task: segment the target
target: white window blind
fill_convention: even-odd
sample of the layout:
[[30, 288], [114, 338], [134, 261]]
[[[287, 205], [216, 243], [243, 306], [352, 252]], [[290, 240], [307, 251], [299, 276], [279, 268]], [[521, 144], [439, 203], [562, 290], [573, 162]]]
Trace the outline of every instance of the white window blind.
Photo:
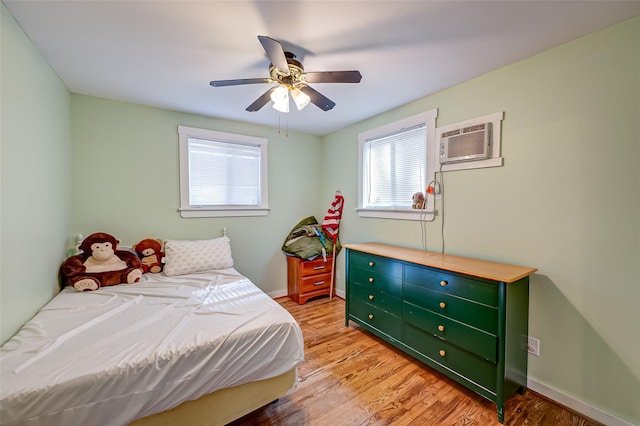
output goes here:
[[419, 125], [408, 129], [403, 129], [392, 134], [367, 140], [364, 145], [363, 155], [364, 165], [363, 171], [365, 175], [363, 180], [364, 186], [364, 208], [385, 208], [389, 209], [402, 208], [411, 208], [413, 194], [426, 189], [427, 171], [427, 125]]
[[268, 214], [268, 193], [267, 152], [268, 140], [264, 138], [215, 131], [178, 125], [180, 162], [180, 213], [182, 217], [214, 217], [263, 216]]
[[260, 147], [220, 141], [207, 140], [196, 138], [188, 138], [189, 164], [189, 193], [190, 207], [213, 206], [260, 206]]

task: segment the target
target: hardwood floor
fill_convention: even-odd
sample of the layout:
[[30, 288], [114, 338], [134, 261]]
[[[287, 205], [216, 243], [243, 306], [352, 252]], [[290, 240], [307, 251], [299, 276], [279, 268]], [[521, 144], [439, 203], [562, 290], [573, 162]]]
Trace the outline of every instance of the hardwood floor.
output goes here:
[[[250, 425], [316, 425], [321, 426], [370, 425], [499, 425], [495, 404], [485, 399], [351, 323], [349, 327], [344, 326], [345, 305], [343, 300], [335, 297], [312, 300], [303, 305], [299, 305], [287, 298], [278, 299], [279, 303], [292, 314], [302, 328], [305, 344], [305, 361], [298, 369], [299, 385], [293, 393], [232, 423], [233, 426]], [[525, 394], [512, 397], [505, 405], [505, 425], [600, 425], [598, 423], [580, 416], [529, 390]]]

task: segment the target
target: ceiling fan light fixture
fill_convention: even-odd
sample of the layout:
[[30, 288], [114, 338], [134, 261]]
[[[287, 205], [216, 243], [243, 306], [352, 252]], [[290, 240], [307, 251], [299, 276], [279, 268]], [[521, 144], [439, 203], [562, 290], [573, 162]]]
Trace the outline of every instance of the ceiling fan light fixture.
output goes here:
[[273, 102], [273, 108], [280, 112], [287, 113], [289, 112], [289, 91], [286, 85], [282, 84], [275, 88], [271, 94], [271, 99]]
[[258, 35], [258, 38], [270, 61], [268, 78], [248, 78], [228, 80], [215, 80], [208, 83], [214, 87], [220, 87], [264, 83], [278, 83], [278, 87], [271, 87], [245, 109], [249, 112], [254, 112], [259, 110], [271, 100], [273, 101], [273, 108], [281, 112], [289, 112], [289, 91], [299, 111], [311, 103], [324, 111], [329, 111], [335, 106], [334, 102], [307, 84], [310, 83], [360, 83], [362, 76], [358, 70], [335, 71], [305, 72], [302, 63], [295, 59], [296, 55], [291, 52], [285, 52], [280, 42], [267, 36]]
[[296, 106], [298, 110], [301, 110], [307, 106], [310, 102], [310, 97], [304, 93], [298, 88], [293, 88], [291, 91], [291, 95]]

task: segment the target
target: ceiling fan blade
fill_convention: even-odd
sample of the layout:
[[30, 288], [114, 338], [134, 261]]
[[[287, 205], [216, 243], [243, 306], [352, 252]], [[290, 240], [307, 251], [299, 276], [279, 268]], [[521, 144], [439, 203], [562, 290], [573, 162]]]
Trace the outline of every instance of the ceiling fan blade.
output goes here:
[[310, 83], [360, 83], [362, 76], [360, 72], [356, 70], [351, 71], [339, 71], [317, 72], [308, 72], [304, 74], [305, 80]]
[[258, 38], [264, 49], [273, 66], [281, 73], [287, 77], [290, 73], [288, 63], [283, 49], [280, 42], [267, 36], [260, 36], [259, 34]]
[[250, 84], [266, 83], [270, 83], [273, 81], [269, 78], [252, 78], [250, 79], [238, 79], [226, 80], [210, 81], [210, 85], [214, 87], [219, 87], [239, 85]]
[[317, 106], [324, 111], [327, 111], [331, 109], [335, 106], [335, 103], [314, 89], [309, 86], [304, 86], [299, 89], [309, 97], [311, 102]]
[[246, 108], [246, 111], [253, 112], [257, 111], [259, 110], [271, 100], [271, 93], [279, 86], [274, 86], [267, 91], [258, 98], [250, 105]]

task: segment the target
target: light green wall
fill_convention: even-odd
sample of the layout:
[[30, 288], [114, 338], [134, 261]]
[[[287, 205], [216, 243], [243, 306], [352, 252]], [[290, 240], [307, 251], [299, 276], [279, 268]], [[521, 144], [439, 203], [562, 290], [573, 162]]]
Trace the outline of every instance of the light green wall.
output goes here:
[[[433, 95], [324, 137], [325, 168], [332, 171], [322, 178], [326, 193], [339, 186], [347, 200], [340, 232], [344, 243], [379, 241], [418, 248], [422, 246], [420, 222], [359, 218], [354, 211], [357, 203], [357, 133], [436, 106], [439, 110], [438, 126], [504, 110], [502, 143], [504, 167], [452, 172], [444, 174], [445, 230], [446, 252], [537, 267], [531, 282], [530, 307], [530, 335], [541, 339], [541, 356], [529, 356], [529, 375], [533, 380], [635, 424], [640, 424], [640, 268], [640, 135], [640, 18], [633, 19]], [[441, 250], [440, 218], [427, 225], [428, 249]], [[344, 272], [344, 254], [338, 260], [339, 269]], [[344, 273], [337, 286], [344, 291]]]
[[[290, 132], [286, 138], [284, 131], [278, 134], [277, 123], [271, 128], [198, 116], [78, 95], [72, 95], [73, 138], [73, 233], [87, 234], [102, 231], [114, 234], [125, 245], [131, 245], [144, 238], [151, 237], [165, 239], [202, 239], [218, 237], [226, 226], [230, 238], [236, 267], [268, 293], [286, 295], [286, 264], [280, 248], [290, 229], [301, 219], [314, 213], [319, 191], [321, 141], [319, 137]], [[188, 126], [268, 138], [268, 175], [270, 213], [264, 217], [224, 218], [181, 218], [177, 210], [179, 203], [178, 125]]]
[[55, 295], [58, 289], [56, 280], [59, 263], [63, 257], [70, 227], [71, 201], [70, 94], [26, 36], [2, 3], [0, 6], [0, 67], [0, 91], [1, 97], [0, 118], [1, 158], [0, 279], [0, 342], [4, 342], [20, 328], [35, 312]]
[[[321, 220], [337, 188], [347, 199], [340, 230], [342, 242], [379, 241], [420, 248], [422, 231], [418, 222], [359, 218], [355, 213], [357, 194], [357, 133], [437, 106], [441, 125], [504, 110], [503, 139], [504, 167], [447, 173], [445, 177], [445, 235], [447, 252], [538, 267], [531, 281], [530, 334], [541, 339], [541, 357], [529, 357], [531, 379], [633, 423], [639, 424], [640, 354], [640, 271], [640, 173], [635, 163], [640, 151], [636, 121], [640, 116], [640, 18], [609, 28], [321, 138], [292, 133], [287, 137], [269, 128], [69, 94], [2, 5], [1, 75], [1, 190], [1, 336], [3, 342], [56, 292], [55, 272], [72, 234], [103, 230], [115, 234], [127, 245], [147, 236], [166, 238], [209, 238], [219, 235], [223, 226], [228, 227], [237, 268], [268, 292], [282, 294], [286, 288], [286, 271], [280, 246], [288, 230], [300, 219], [313, 213]], [[178, 196], [177, 128], [179, 124], [269, 138], [269, 194], [272, 211], [264, 218], [181, 219], [177, 212]], [[441, 250], [440, 218], [427, 225], [428, 249]], [[344, 252], [340, 255], [338, 288], [344, 291]]]

